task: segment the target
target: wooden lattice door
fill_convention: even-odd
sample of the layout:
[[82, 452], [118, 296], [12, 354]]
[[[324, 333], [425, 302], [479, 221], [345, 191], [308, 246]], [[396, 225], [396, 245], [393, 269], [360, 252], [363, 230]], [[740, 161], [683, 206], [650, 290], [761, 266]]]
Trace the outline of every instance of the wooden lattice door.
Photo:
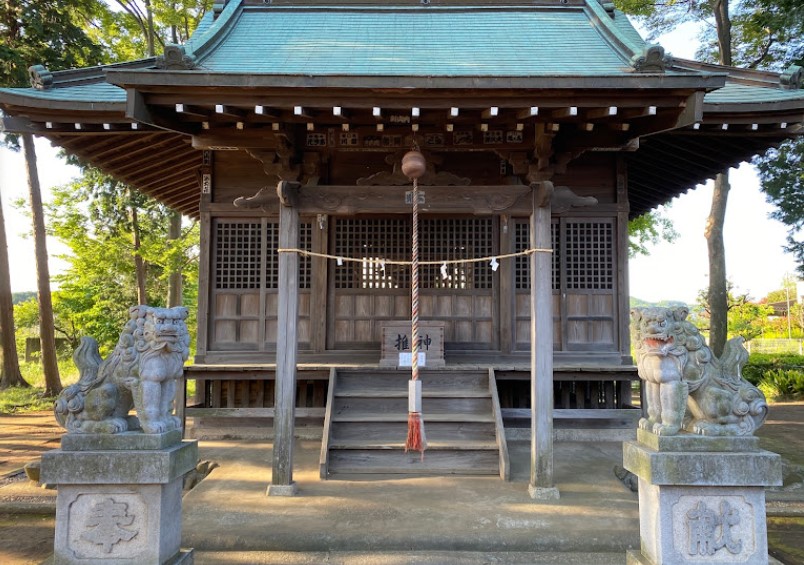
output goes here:
[[[209, 351], [275, 351], [277, 331], [278, 242], [279, 228], [276, 219], [261, 218], [245, 219], [215, 218], [212, 226], [209, 347]], [[310, 346], [310, 309], [311, 263], [309, 257], [301, 257], [299, 271], [299, 344], [302, 349]], [[312, 223], [302, 222], [300, 226], [300, 247], [310, 250], [312, 239]]]
[[[330, 284], [328, 343], [329, 349], [379, 349], [383, 322], [410, 320], [410, 271], [408, 266], [388, 264], [382, 266], [373, 261], [381, 259], [406, 261], [410, 259], [411, 221], [406, 217], [385, 218], [336, 218], [333, 222], [330, 244], [331, 253], [336, 256], [363, 258], [363, 262], [347, 262], [334, 266]], [[498, 308], [495, 298], [497, 276], [488, 264], [466, 263], [448, 266], [445, 277], [440, 265], [422, 265], [420, 272], [420, 315], [422, 320], [445, 322], [445, 349], [499, 349]], [[496, 254], [499, 245], [495, 232], [496, 219], [491, 218], [425, 218], [420, 221], [420, 261], [439, 261], [474, 258]]]
[[[617, 259], [617, 237], [616, 218], [580, 218], [564, 217], [552, 221], [552, 243], [553, 249], [552, 272], [554, 336], [554, 349], [558, 351], [612, 352], [618, 350]], [[516, 316], [515, 323], [516, 348], [523, 351], [529, 349], [530, 331], [529, 295], [530, 277], [528, 258], [518, 258], [515, 269]], [[515, 250], [520, 251], [528, 248], [529, 226], [528, 219], [515, 221]]]

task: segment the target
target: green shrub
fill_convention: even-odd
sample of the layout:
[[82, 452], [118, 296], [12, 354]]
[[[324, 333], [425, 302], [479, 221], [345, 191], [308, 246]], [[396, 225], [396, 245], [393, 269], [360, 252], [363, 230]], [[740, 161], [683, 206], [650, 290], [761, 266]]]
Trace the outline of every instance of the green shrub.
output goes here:
[[758, 386], [770, 373], [778, 371], [804, 371], [804, 356], [793, 354], [751, 354], [747, 365], [743, 368], [742, 373], [743, 377], [754, 385]]
[[798, 369], [782, 370], [780, 369], [768, 371], [759, 383], [758, 387], [765, 395], [768, 400], [781, 400], [796, 399], [804, 397], [804, 369]]

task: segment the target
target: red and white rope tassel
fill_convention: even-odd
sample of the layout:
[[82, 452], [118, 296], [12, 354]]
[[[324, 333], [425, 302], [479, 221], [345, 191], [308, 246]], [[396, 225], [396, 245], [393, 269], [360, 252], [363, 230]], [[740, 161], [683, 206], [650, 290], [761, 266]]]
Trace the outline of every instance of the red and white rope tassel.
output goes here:
[[412, 357], [411, 361], [412, 375], [409, 384], [409, 402], [408, 431], [405, 450], [420, 451], [423, 457], [427, 445], [422, 414], [422, 390], [419, 378], [419, 342], [418, 338], [419, 278], [418, 211], [419, 202], [418, 179], [425, 172], [423, 155], [414, 147], [413, 151], [409, 152], [404, 156], [402, 166], [403, 173], [412, 178], [413, 182], [412, 202], [413, 206], [412, 223], [412, 254], [411, 277], [411, 319]]

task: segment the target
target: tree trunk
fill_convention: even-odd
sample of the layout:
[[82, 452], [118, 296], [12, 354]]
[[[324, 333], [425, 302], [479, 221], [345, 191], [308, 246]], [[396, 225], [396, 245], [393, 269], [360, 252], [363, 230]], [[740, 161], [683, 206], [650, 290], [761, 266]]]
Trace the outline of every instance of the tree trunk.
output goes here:
[[[182, 274], [180, 265], [171, 265], [171, 272], [169, 276], [169, 280], [167, 302], [167, 307], [181, 306], [183, 301]], [[171, 216], [168, 238], [172, 241], [178, 241], [181, 237], [181, 229], [182, 217], [179, 212], [174, 211]]]
[[717, 0], [713, 7], [716, 25], [719, 52], [721, 64], [731, 66], [732, 62], [731, 33], [731, 24], [728, 0]]
[[727, 338], [728, 328], [728, 311], [727, 282], [723, 233], [728, 196], [730, 188], [728, 171], [717, 175], [715, 182], [711, 210], [706, 224], [705, 235], [708, 246], [709, 270], [709, 284], [708, 299], [710, 310], [710, 346], [716, 356], [721, 356]]
[[138, 211], [135, 203], [132, 201], [131, 210], [131, 217], [133, 237], [134, 257], [138, 305], [147, 305], [146, 278], [146, 267], [143, 259], [140, 253], [141, 245], [140, 232], [140, 228], [138, 220]]
[[34, 139], [31, 134], [22, 134], [29, 183], [37, 272], [38, 295], [40, 320], [41, 357], [45, 379], [45, 395], [52, 396], [58, 394], [62, 389], [59, 373], [56, 353], [54, 321], [50, 287], [50, 280], [44, 216], [37, 166]]
[[2, 355], [2, 366], [0, 366], [0, 390], [12, 386], [31, 386], [21, 376], [16, 346], [12, 293], [10, 285], [10, 273], [7, 244], [2, 203], [2, 198], [0, 198], [0, 351]]
[[[709, 283], [708, 298], [710, 310], [710, 346], [716, 356], [721, 355], [727, 339], [728, 331], [728, 294], [723, 233], [728, 195], [730, 189], [728, 169], [716, 177], [710, 213], [706, 223], [705, 236], [707, 240], [709, 263]], [[720, 59], [722, 65], [732, 65], [731, 40], [731, 25], [728, 0], [716, 0], [713, 6], [713, 12], [715, 17]]]
[[148, 56], [151, 57], [155, 56], [155, 42], [156, 44], [153, 11], [150, 0], [145, 0], [146, 15], [147, 21], [147, 44]]

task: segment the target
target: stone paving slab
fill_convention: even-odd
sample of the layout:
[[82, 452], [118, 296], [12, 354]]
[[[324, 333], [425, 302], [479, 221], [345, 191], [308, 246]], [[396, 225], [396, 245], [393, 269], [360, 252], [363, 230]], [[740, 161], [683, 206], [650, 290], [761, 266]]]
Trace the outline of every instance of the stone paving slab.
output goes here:
[[373, 478], [355, 476], [347, 480], [319, 480], [318, 473], [319, 442], [300, 440], [295, 445], [296, 470], [294, 476], [300, 490], [297, 497], [267, 497], [266, 492], [271, 472], [271, 443], [229, 441], [200, 443], [200, 456], [222, 464], [184, 498], [183, 545], [201, 552], [235, 551], [360, 552], [447, 551], [482, 552], [622, 552], [639, 546], [637, 496], [624, 488], [614, 476], [611, 468], [622, 461], [622, 444], [616, 442], [556, 444], [555, 476], [561, 499], [553, 502], [535, 502], [528, 496], [529, 442], [510, 442], [512, 482], [504, 482], [496, 477], [402, 477], [389, 475]]
[[195, 565], [390, 565], [503, 565], [625, 565], [626, 559], [625, 554], [615, 553], [573, 553], [493, 552], [416, 552], [412, 551], [388, 553], [372, 552], [316, 552], [304, 553], [279, 551], [275, 552], [195, 552]]

